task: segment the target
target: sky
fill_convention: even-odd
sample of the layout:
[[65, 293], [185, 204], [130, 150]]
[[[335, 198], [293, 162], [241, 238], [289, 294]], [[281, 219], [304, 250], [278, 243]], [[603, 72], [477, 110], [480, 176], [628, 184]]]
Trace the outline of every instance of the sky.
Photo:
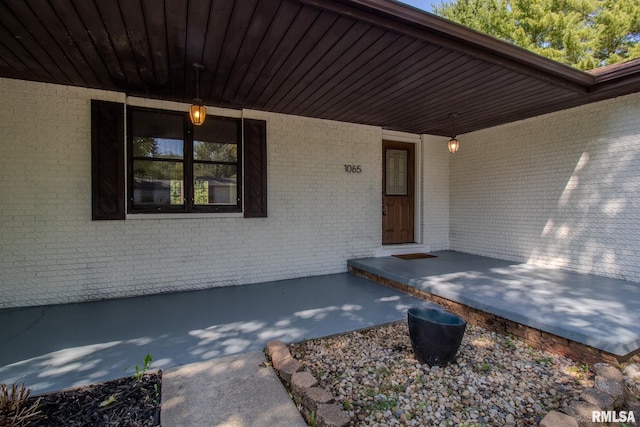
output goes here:
[[436, 5], [437, 5], [441, 2], [438, 0], [398, 0], [401, 1], [401, 2], [412, 6], [426, 11], [428, 12], [432, 12], [432, 3]]

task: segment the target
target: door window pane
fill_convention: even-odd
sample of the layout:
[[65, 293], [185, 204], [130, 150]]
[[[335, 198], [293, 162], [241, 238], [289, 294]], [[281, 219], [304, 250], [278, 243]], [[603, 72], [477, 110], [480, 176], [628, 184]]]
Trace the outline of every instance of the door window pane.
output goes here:
[[194, 164], [194, 203], [197, 205], [235, 205], [237, 202], [237, 165], [207, 164]]
[[406, 150], [388, 149], [386, 151], [386, 195], [408, 195], [408, 153]]

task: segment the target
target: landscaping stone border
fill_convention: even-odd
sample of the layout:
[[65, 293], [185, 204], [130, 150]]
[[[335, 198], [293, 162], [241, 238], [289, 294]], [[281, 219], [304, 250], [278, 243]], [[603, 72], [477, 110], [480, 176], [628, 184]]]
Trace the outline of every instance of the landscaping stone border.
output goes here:
[[[594, 387], [585, 389], [580, 396], [580, 401], [573, 404], [565, 412], [551, 411], [540, 422], [539, 427], [601, 427], [618, 424], [609, 424], [602, 422], [592, 422], [592, 411], [631, 411], [636, 416], [640, 416], [640, 401], [635, 397], [640, 391], [640, 387], [632, 392], [627, 389], [625, 374], [632, 383], [640, 377], [640, 364], [633, 363], [623, 371], [607, 363], [596, 363], [592, 368], [594, 372]], [[292, 356], [287, 346], [279, 340], [268, 341], [265, 351], [278, 375], [286, 386], [308, 425], [320, 427], [347, 427], [352, 419], [328, 391], [318, 386], [318, 381], [311, 373], [303, 370], [303, 365]]]
[[352, 419], [348, 414], [339, 404], [335, 403], [334, 396], [324, 389], [318, 386], [318, 381], [311, 373], [304, 371], [302, 365], [292, 357], [287, 346], [279, 340], [273, 340], [266, 343], [265, 353], [270, 359], [273, 367], [278, 375], [285, 384], [306, 421], [310, 425], [320, 427], [346, 427]]
[[620, 370], [606, 363], [596, 363], [593, 367], [595, 374], [594, 387], [585, 389], [580, 396], [580, 401], [570, 406], [565, 414], [555, 411], [550, 412], [540, 423], [540, 427], [602, 427], [610, 424], [602, 422], [592, 422], [592, 411], [630, 411], [640, 416], [640, 402], [627, 390], [624, 376]]

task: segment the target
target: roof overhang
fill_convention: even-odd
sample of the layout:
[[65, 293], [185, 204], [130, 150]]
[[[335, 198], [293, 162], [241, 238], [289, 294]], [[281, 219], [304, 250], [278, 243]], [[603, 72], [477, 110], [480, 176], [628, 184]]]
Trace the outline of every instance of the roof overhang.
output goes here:
[[640, 64], [638, 60], [588, 73], [576, 70], [517, 47], [392, 0], [161, 0], [49, 0], [11, 0], [0, 3], [0, 77], [119, 91], [131, 96], [162, 99], [190, 103], [195, 96], [196, 82], [192, 63], [202, 63], [205, 68], [200, 75], [200, 96], [206, 105], [237, 109], [252, 109], [380, 126], [392, 130], [440, 135], [451, 134], [450, 113], [457, 113], [456, 133], [468, 132], [621, 95], [640, 91]]

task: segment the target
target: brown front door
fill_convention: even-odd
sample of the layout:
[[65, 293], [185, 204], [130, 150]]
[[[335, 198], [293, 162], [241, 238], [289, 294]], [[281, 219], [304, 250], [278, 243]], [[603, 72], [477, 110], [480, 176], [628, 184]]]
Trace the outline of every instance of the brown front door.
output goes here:
[[401, 142], [383, 141], [382, 222], [382, 244], [397, 244], [414, 242], [414, 225], [415, 149], [414, 144]]

